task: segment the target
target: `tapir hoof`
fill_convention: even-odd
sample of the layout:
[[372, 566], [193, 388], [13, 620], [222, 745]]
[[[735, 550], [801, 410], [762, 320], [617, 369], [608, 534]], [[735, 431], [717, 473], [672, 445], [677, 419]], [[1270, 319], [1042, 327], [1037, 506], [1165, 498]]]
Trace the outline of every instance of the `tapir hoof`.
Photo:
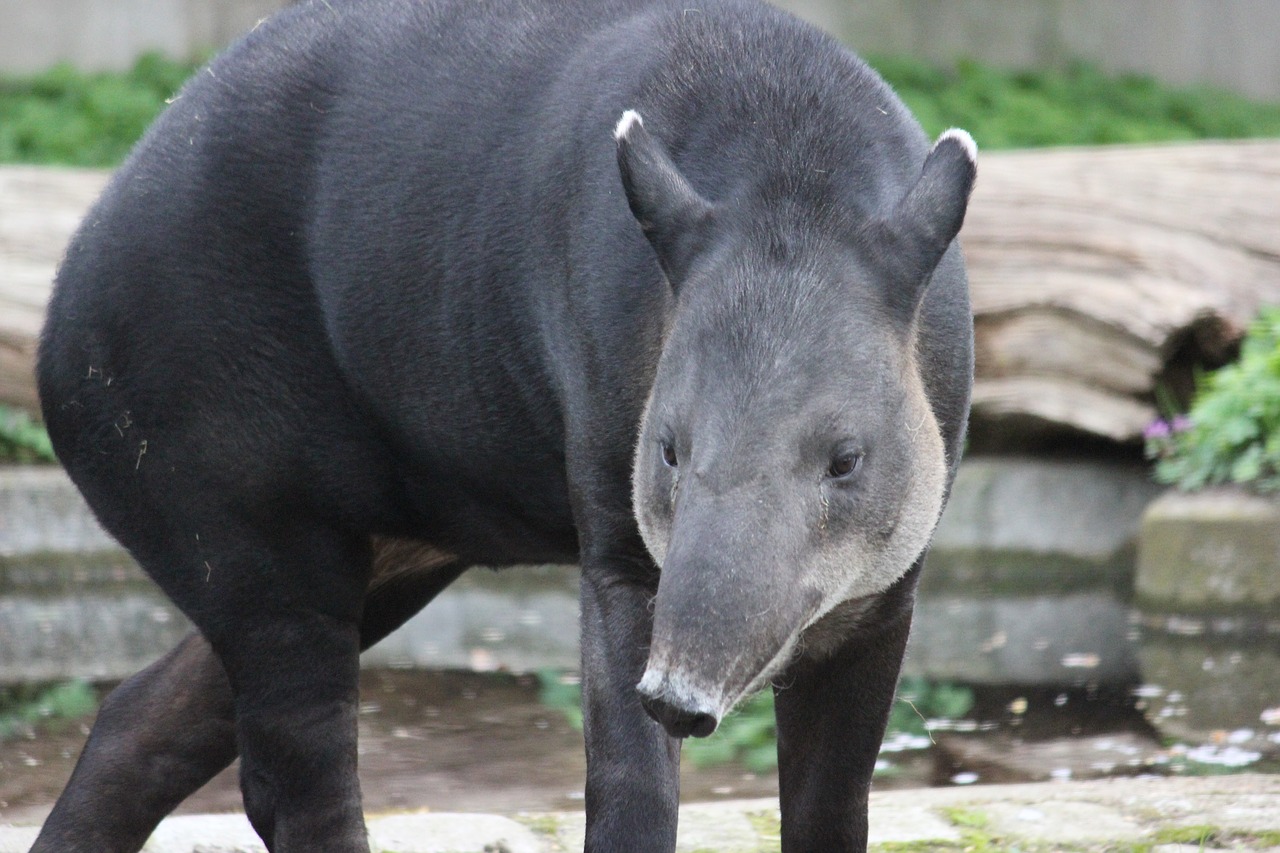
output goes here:
[[674, 698], [665, 690], [650, 690], [642, 683], [638, 689], [643, 707], [652, 719], [662, 725], [669, 735], [676, 738], [699, 737], [707, 737], [715, 731], [718, 725], [718, 718], [714, 712], [695, 700]]

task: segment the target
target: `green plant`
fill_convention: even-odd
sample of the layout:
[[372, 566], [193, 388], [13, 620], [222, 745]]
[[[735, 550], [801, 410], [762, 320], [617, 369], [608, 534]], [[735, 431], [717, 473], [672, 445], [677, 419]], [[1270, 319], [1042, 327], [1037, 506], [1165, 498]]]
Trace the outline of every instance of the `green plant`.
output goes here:
[[1063, 70], [1004, 71], [966, 60], [944, 70], [906, 57], [870, 57], [870, 61], [933, 136], [950, 126], [965, 126], [984, 149], [1057, 145], [1087, 145], [1266, 136], [1280, 136], [1280, 105], [1260, 103], [1209, 88], [1175, 89], [1138, 75], [1110, 76], [1089, 64], [1077, 63]]
[[56, 728], [59, 724], [78, 719], [93, 713], [98, 703], [96, 691], [87, 682], [75, 680], [47, 688], [20, 687], [0, 689], [0, 742], [30, 731], [39, 726]]
[[556, 710], [563, 714], [570, 724], [580, 732], [583, 728], [583, 719], [581, 707], [581, 689], [579, 680], [553, 669], [544, 669], [537, 673], [539, 684], [539, 700], [543, 705]]
[[[695, 766], [702, 767], [738, 761], [753, 772], [767, 772], [777, 766], [777, 740], [773, 692], [766, 690], [749, 699], [723, 720], [715, 733], [708, 739], [686, 739], [682, 751]], [[933, 683], [919, 677], [903, 679], [899, 685], [898, 696], [891, 713], [887, 737], [902, 733], [924, 735], [927, 728], [926, 719], [961, 717], [969, 711], [973, 703], [972, 691], [967, 688], [944, 683]], [[575, 679], [568, 679], [554, 669], [539, 672], [541, 703], [561, 711], [579, 730], [582, 725], [580, 687]]]
[[1198, 378], [1195, 398], [1187, 415], [1154, 422], [1145, 432], [1147, 456], [1155, 461], [1155, 479], [1191, 491], [1215, 484], [1236, 483], [1262, 493], [1280, 491], [1280, 306], [1263, 310], [1243, 339], [1239, 360]]
[[[1004, 71], [966, 60], [944, 70], [906, 57], [871, 57], [871, 62], [900, 95], [932, 135], [954, 124], [968, 129], [984, 149], [1018, 147], [1280, 136], [1280, 105], [1259, 103], [1208, 88], [1175, 89], [1141, 76], [1110, 76], [1087, 64], [1075, 64], [1064, 70]], [[168, 60], [155, 53], [141, 57], [130, 71], [120, 74], [85, 74], [63, 64], [36, 76], [0, 78], [0, 161], [89, 166], [114, 166], [119, 162], [198, 64]]]
[[28, 413], [23, 410], [0, 404], [0, 462], [57, 462], [56, 458], [47, 433], [42, 425], [35, 421]]
[[753, 696], [723, 720], [715, 733], [711, 737], [685, 740], [683, 752], [696, 767], [703, 767], [726, 763], [735, 760], [739, 761], [750, 771], [760, 773], [767, 772], [777, 767], [777, 737], [773, 693], [767, 690]]
[[191, 63], [175, 62], [154, 53], [143, 55], [128, 72], [86, 74], [64, 63], [36, 76], [0, 78], [0, 161], [80, 166], [113, 166], [119, 163], [196, 66]]
[[928, 721], [939, 719], [955, 720], [962, 717], [970, 711], [974, 702], [973, 692], [970, 688], [943, 682], [932, 682], [925, 678], [917, 676], [906, 676], [901, 679], [898, 686], [897, 699], [891, 711], [887, 731], [889, 735], [900, 733], [923, 736], [928, 734]]

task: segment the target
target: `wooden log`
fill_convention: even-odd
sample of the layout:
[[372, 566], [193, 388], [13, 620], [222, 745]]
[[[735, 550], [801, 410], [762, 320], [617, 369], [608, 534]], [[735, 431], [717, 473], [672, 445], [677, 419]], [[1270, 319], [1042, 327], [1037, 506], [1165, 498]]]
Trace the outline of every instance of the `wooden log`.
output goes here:
[[16, 405], [34, 411], [38, 410], [33, 373], [36, 344], [55, 270], [70, 236], [88, 208], [103, 188], [109, 174], [100, 170], [58, 169], [22, 166], [0, 167], [0, 402]]
[[1280, 304], [1280, 141], [1146, 146], [1036, 150], [985, 155], [962, 239], [969, 265], [978, 342], [972, 435], [978, 444], [995, 435], [1005, 449], [1039, 436], [1094, 436], [1119, 442], [1134, 442], [1156, 414], [1156, 385], [1187, 386], [1191, 365], [1222, 363], [1262, 304]]
[[[1034, 441], [1090, 436], [1113, 442], [1133, 442], [1156, 413], [1154, 394], [1158, 383], [1185, 384], [1189, 366], [1224, 360], [1261, 304], [1280, 304], [1280, 141], [1039, 150], [985, 154], [962, 240], [969, 265], [978, 344], [972, 436], [980, 446], [988, 436], [1004, 450]], [[0, 169], [0, 401], [36, 407], [31, 373], [35, 342], [55, 265], [76, 223], [106, 181], [106, 172], [6, 166]]]

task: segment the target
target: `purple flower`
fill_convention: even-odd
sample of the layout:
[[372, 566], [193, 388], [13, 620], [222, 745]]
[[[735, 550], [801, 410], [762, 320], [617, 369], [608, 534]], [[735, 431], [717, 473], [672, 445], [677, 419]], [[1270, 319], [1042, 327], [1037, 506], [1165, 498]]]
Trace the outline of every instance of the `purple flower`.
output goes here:
[[1192, 420], [1186, 414], [1181, 414], [1174, 417], [1171, 423], [1171, 428], [1173, 433], [1177, 433], [1184, 432], [1192, 428], [1193, 424]]
[[1171, 435], [1170, 424], [1161, 419], [1157, 419], [1151, 423], [1143, 430], [1143, 438], [1149, 441], [1167, 438]]

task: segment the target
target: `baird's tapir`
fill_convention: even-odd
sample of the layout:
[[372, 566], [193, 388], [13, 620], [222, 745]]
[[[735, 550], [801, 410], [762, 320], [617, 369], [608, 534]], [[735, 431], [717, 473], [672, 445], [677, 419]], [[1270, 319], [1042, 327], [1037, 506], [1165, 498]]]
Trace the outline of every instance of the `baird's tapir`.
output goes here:
[[107, 698], [71, 780], [36, 842], [35, 851], [137, 851], [164, 814], [238, 755], [247, 816], [272, 851], [368, 851], [356, 772], [357, 655], [404, 622], [469, 567], [579, 561], [588, 851], [670, 851], [675, 847], [680, 739], [708, 735], [745, 695], [771, 685], [776, 697], [783, 851], [845, 851], [865, 848], [869, 785], [906, 643], [918, 574], [962, 449], [972, 377], [972, 323], [962, 260], [956, 242], [976, 173], [973, 141], [956, 129], [930, 144], [891, 89], [831, 37], [755, 0], [312, 0], [266, 21], [187, 83], [91, 209], [64, 257], [39, 350], [38, 380], [46, 422], [58, 455], [100, 519], [199, 630]]

